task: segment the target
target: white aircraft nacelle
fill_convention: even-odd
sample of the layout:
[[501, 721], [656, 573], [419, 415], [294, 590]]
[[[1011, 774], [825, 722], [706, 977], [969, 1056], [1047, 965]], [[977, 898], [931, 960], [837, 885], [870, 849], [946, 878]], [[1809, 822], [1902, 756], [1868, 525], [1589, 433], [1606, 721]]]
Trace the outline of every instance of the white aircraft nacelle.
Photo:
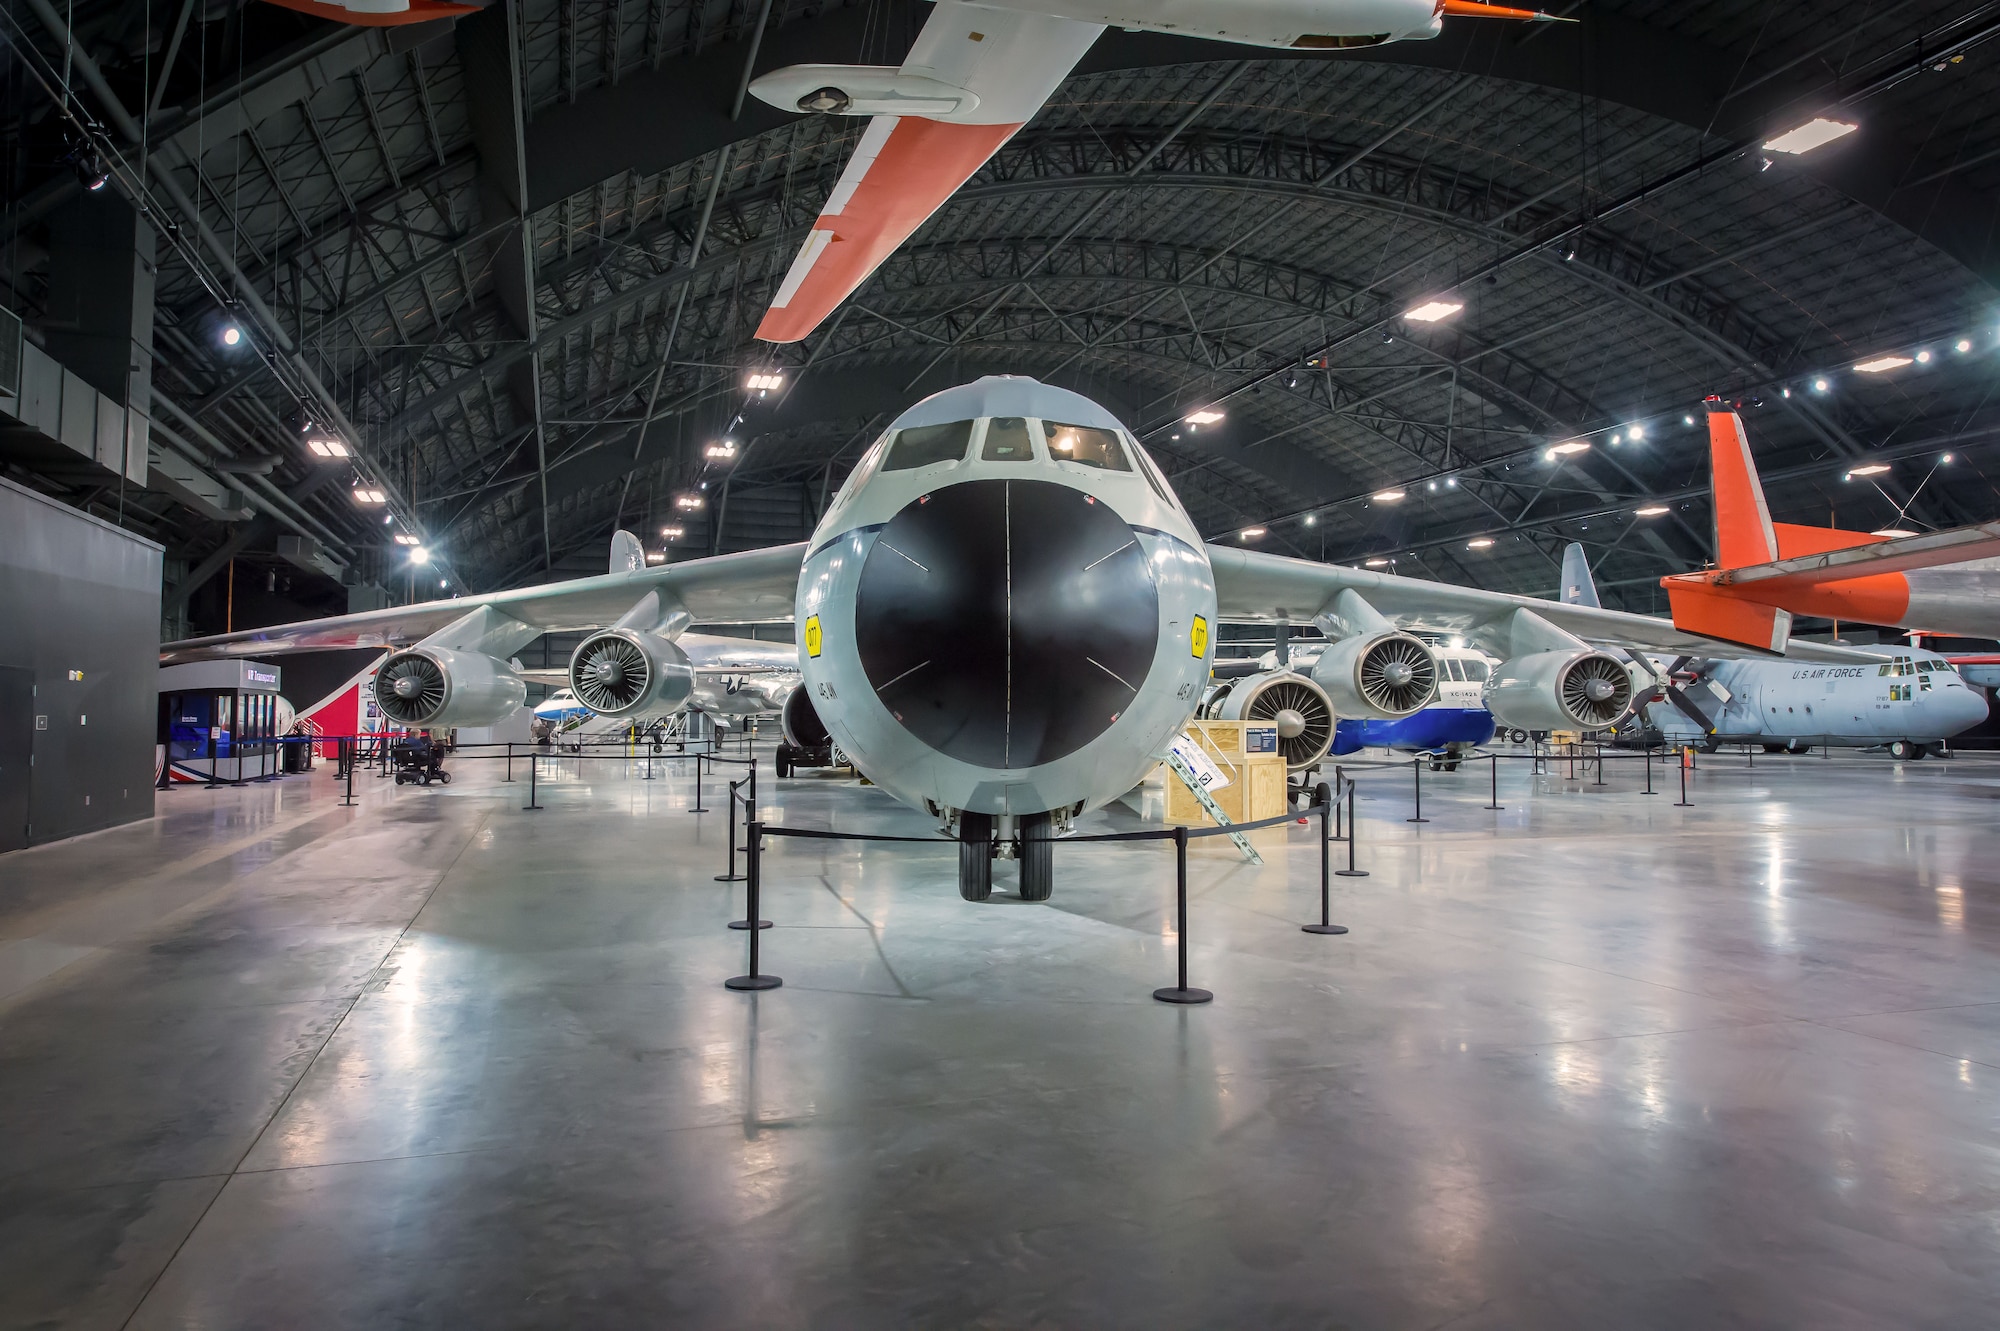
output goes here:
[[506, 662], [484, 654], [441, 647], [415, 647], [391, 655], [376, 672], [374, 690], [381, 713], [396, 725], [411, 728], [495, 725], [525, 706], [526, 686]]
[[1414, 714], [1435, 699], [1439, 674], [1435, 656], [1421, 640], [1395, 629], [1358, 634], [1328, 645], [1314, 665], [1311, 677], [1328, 692], [1338, 716], [1369, 719], [1397, 719]]
[[1442, 29], [1441, 6], [1432, 0], [1219, 0], [981, 0], [986, 7], [1019, 10], [1121, 28], [1163, 32], [1268, 47], [1294, 49], [1347, 49], [1436, 36]]
[[681, 709], [695, 690], [695, 672], [686, 653], [673, 640], [630, 628], [611, 628], [588, 636], [574, 650], [568, 669], [570, 684], [578, 700], [593, 712], [605, 717], [642, 719], [670, 714]]
[[1601, 729], [1617, 723], [1632, 707], [1633, 685], [1625, 664], [1609, 654], [1591, 649], [1544, 651], [1507, 660], [1495, 668], [1486, 686], [1485, 705], [1501, 726], [1528, 730]]
[[1026, 378], [990, 377], [928, 397], [899, 417], [858, 466], [811, 539], [796, 596], [804, 690], [834, 740], [876, 784], [910, 804], [998, 816], [1076, 810], [1109, 801], [1136, 784], [1192, 716], [1211, 663], [1215, 586], [1200, 536], [1132, 436], [1104, 409], [1083, 396]]
[[1274, 670], [1230, 681], [1211, 692], [1204, 700], [1200, 713], [1206, 719], [1255, 721], [1273, 724], [1278, 732], [1278, 744], [1291, 772], [1310, 768], [1326, 755], [1334, 737], [1336, 718], [1334, 704], [1324, 688], [1309, 677], [1290, 670]]

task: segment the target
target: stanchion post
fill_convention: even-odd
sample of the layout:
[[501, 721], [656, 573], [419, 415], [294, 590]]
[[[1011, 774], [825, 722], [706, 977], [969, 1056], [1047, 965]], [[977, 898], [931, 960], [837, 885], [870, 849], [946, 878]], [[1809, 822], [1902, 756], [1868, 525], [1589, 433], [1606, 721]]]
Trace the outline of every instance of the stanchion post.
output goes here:
[[1684, 748], [1681, 752], [1680, 771], [1680, 798], [1674, 807], [1691, 807], [1687, 797], [1687, 791], [1686, 784], [1690, 761], [1690, 752]]
[[1177, 948], [1178, 956], [1177, 987], [1153, 990], [1155, 1000], [1178, 1005], [1195, 1005], [1212, 1001], [1214, 995], [1208, 990], [1188, 987], [1188, 950], [1187, 868], [1187, 830], [1184, 825], [1174, 829], [1177, 875]]
[[1320, 874], [1320, 921], [1302, 927], [1303, 932], [1322, 935], [1347, 934], [1348, 928], [1330, 923], [1330, 817], [1337, 804], [1330, 789], [1323, 784], [1319, 788]]
[[1359, 870], [1355, 867], [1356, 845], [1358, 838], [1358, 824], [1355, 809], [1355, 792], [1358, 784], [1349, 778], [1347, 785], [1347, 829], [1348, 865], [1346, 869], [1335, 871], [1335, 876], [1354, 877], [1368, 876], [1368, 872]]
[[724, 981], [726, 988], [741, 991], [755, 991], [773, 989], [782, 986], [782, 980], [777, 976], [761, 974], [759, 967], [759, 943], [763, 922], [759, 919], [760, 899], [762, 822], [754, 819], [749, 823], [746, 894], [747, 902], [746, 920], [759, 920], [760, 927], [746, 930], [748, 937], [749, 965], [747, 974]]
[[695, 755], [695, 806], [688, 812], [700, 814], [705, 812], [702, 802], [702, 780], [703, 770], [702, 765], [703, 755], [698, 750]]
[[511, 783], [514, 779], [511, 774], [511, 768], [513, 753], [513, 742], [507, 742], [506, 765], [506, 772], [503, 781]]
[[1651, 773], [1651, 763], [1652, 749], [1650, 743], [1644, 750], [1644, 759], [1646, 786], [1643, 794], [1650, 796], [1656, 794], [1653, 788]]
[[[716, 881], [728, 882], [741, 881], [743, 877], [736, 872], [735, 808], [737, 787], [741, 783], [731, 782], [729, 786], [730, 806], [728, 845], [728, 870], [726, 874], [715, 876]], [[731, 921], [729, 928], [746, 928], [747, 924], [743, 921]]]
[[1490, 798], [1489, 805], [1484, 807], [1490, 810], [1499, 810], [1505, 808], [1497, 802], [1497, 766], [1499, 754], [1496, 753], [1489, 754], [1490, 764]]
[[1405, 821], [1411, 823], [1426, 823], [1430, 821], [1421, 815], [1421, 775], [1422, 755], [1417, 755], [1412, 757], [1414, 796], [1414, 815]]
[[345, 757], [346, 777], [346, 794], [343, 802], [344, 806], [351, 806], [355, 804], [353, 793], [353, 781], [357, 755], [355, 739], [349, 738], [342, 741], [342, 751]]
[[531, 749], [530, 755], [530, 801], [528, 805], [524, 806], [524, 810], [538, 810], [542, 807], [537, 803], [537, 771], [538, 765], [536, 753]]
[[1595, 784], [1601, 787], [1604, 783], [1603, 777], [1604, 747], [1602, 741], [1599, 741], [1596, 749], [1595, 762], [1597, 775]]

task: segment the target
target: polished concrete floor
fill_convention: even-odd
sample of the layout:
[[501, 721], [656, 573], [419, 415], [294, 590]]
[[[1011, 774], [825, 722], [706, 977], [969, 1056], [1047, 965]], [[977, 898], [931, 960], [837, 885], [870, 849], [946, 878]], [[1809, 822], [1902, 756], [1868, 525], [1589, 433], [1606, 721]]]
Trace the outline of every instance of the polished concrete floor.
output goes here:
[[[1350, 936], [1312, 937], [1319, 856], [1309, 828], [1261, 833], [1261, 870], [1212, 840], [1193, 854], [1192, 964], [1213, 1005], [1172, 1009], [1148, 996], [1173, 977], [1172, 851], [1156, 846], [1063, 847], [1053, 903], [959, 902], [948, 848], [775, 841], [767, 862], [765, 961], [785, 987], [750, 997], [720, 986], [744, 965], [738, 889], [721, 883], [724, 815], [687, 812], [690, 782], [559, 762], [528, 813], [523, 788], [464, 762], [451, 788], [400, 788], [364, 775], [350, 810], [327, 772], [254, 788], [166, 792], [154, 821], [0, 859], [0, 1325], [106, 1327], [1322, 1328], [1327, 1327], [1963, 1327], [2000, 1325], [2000, 762], [1704, 758], [1688, 809], [1639, 794], [1636, 766], [1612, 767], [1603, 787], [1510, 765], [1492, 813], [1483, 768], [1424, 778], [1425, 825], [1409, 824], [1409, 769], [1362, 772], [1360, 879], [1336, 880], [1334, 913]], [[921, 833], [925, 822], [848, 781], [764, 782], [766, 818], [802, 825]], [[1135, 824], [1117, 808], [1092, 829]]]

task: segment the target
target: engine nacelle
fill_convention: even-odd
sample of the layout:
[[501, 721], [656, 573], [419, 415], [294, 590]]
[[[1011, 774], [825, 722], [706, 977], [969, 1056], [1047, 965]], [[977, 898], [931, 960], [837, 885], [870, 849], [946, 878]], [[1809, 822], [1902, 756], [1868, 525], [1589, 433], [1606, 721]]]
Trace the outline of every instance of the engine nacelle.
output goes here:
[[781, 726], [785, 741], [795, 749], [816, 750], [831, 743], [830, 733], [814, 707], [808, 689], [802, 684], [792, 690], [785, 702], [781, 715]]
[[1406, 633], [1390, 630], [1367, 634], [1358, 634], [1329, 645], [1314, 666], [1311, 678], [1325, 690], [1339, 716], [1367, 719], [1398, 719], [1412, 714], [1434, 701], [1439, 673], [1435, 657], [1422, 641]]
[[686, 653], [674, 641], [652, 634], [623, 628], [604, 629], [584, 639], [573, 653], [568, 669], [570, 685], [580, 703], [602, 717], [641, 719], [671, 714], [684, 706], [695, 688], [695, 672]]
[[1525, 730], [1604, 729], [1619, 721], [1632, 706], [1633, 684], [1624, 664], [1609, 654], [1591, 649], [1542, 652], [1507, 660], [1494, 670], [1485, 689], [1485, 704], [1500, 725]]
[[525, 706], [526, 686], [507, 663], [485, 654], [433, 647], [417, 647], [391, 655], [377, 671], [374, 686], [376, 701], [383, 715], [396, 725], [411, 728], [494, 725]]
[[1226, 682], [1206, 699], [1199, 713], [1204, 719], [1258, 721], [1276, 725], [1280, 750], [1293, 772], [1309, 768], [1326, 755], [1333, 740], [1336, 716], [1333, 701], [1321, 686], [1306, 676], [1290, 671], [1270, 671]]

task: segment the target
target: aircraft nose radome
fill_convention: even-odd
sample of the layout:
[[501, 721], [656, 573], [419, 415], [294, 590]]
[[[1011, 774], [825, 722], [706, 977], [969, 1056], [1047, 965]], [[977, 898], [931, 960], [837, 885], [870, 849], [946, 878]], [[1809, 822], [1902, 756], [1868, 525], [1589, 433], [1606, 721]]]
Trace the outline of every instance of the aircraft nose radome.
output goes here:
[[1976, 690], [1968, 688], [1947, 690], [1945, 696], [1949, 701], [1948, 714], [1955, 733], [1986, 720], [1989, 713], [1989, 706], [1984, 696]]
[[1107, 506], [1070, 487], [1043, 481], [993, 479], [951, 485], [910, 503], [880, 531], [862, 569], [855, 598], [856, 650], [877, 697], [903, 727], [934, 750], [976, 766], [1018, 770], [1061, 759], [1097, 738], [1130, 706], [1150, 672], [1158, 641], [1158, 593], [1147, 558], [1132, 529]]

